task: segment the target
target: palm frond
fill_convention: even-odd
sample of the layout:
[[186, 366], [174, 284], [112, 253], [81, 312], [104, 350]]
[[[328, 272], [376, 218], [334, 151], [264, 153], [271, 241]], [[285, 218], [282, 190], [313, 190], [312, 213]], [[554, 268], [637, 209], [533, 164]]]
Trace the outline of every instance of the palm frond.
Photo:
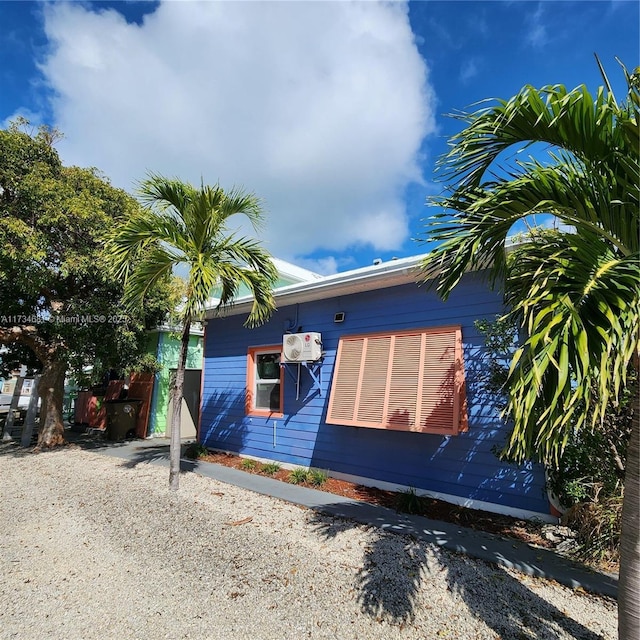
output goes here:
[[[440, 160], [439, 169], [453, 187], [430, 202], [441, 209], [426, 222], [427, 241], [435, 246], [423, 263], [423, 275], [445, 300], [468, 269], [486, 269], [493, 285], [507, 279], [505, 296], [512, 320], [516, 318], [528, 336], [510, 365], [508, 415], [515, 427], [507, 451], [518, 460], [535, 455], [544, 460], [555, 459], [573, 429], [583, 427], [589, 406], [597, 392], [594, 420], [602, 416], [608, 401], [616, 402], [626, 384], [630, 361], [638, 357], [640, 256], [640, 76], [637, 70], [630, 74], [624, 69], [629, 91], [625, 103], [618, 104], [609, 86], [592, 95], [582, 86], [570, 91], [560, 86], [537, 88], [527, 86], [510, 100], [485, 102], [473, 113], [456, 115], [466, 127], [451, 140], [451, 150]], [[537, 231], [523, 241], [508, 259], [505, 248], [513, 224], [533, 214], [550, 214], [572, 226], [576, 233]], [[502, 161], [507, 151], [519, 151], [536, 142], [547, 145], [546, 161], [528, 159], [507, 167]]]
[[154, 285], [166, 277], [171, 275], [176, 265], [180, 262], [180, 258], [169, 249], [159, 244], [154, 244], [140, 256], [136, 264], [131, 269], [125, 282], [125, 293], [123, 302], [126, 307], [138, 307], [142, 306], [147, 295]]
[[[609, 244], [596, 235], [590, 237], [547, 230], [540, 232], [517, 248], [509, 257], [509, 277], [506, 284], [506, 299], [511, 308], [510, 315], [522, 325], [528, 337], [512, 362], [508, 383], [509, 401], [506, 412], [514, 427], [507, 451], [511, 457], [522, 461], [534, 452], [544, 461], [555, 461], [572, 430], [584, 426], [587, 406], [594, 406], [593, 420], [602, 419], [609, 402], [618, 402], [626, 383], [629, 366], [638, 348], [640, 295], [639, 291], [640, 267], [637, 256], [621, 257], [612, 251]], [[591, 405], [594, 389], [598, 393], [599, 403]]]
[[254, 305], [247, 321], [252, 326], [267, 319], [275, 307], [271, 290], [277, 278], [277, 272], [269, 254], [261, 248], [257, 241], [236, 237], [226, 229], [229, 219], [236, 214], [246, 217], [255, 228], [260, 226], [262, 219], [259, 198], [235, 188], [226, 193], [218, 184], [212, 187], [204, 184], [198, 189], [187, 183], [151, 173], [139, 188], [139, 197], [146, 208], [115, 231], [109, 240], [114, 272], [125, 277], [127, 284], [125, 302], [129, 304], [140, 304], [154, 283], [168, 274], [181, 262], [188, 266], [187, 299], [181, 311], [184, 321], [189, 322], [201, 315], [212, 291], [218, 287], [222, 288], [221, 305], [231, 304], [241, 284], [245, 284], [254, 294]]

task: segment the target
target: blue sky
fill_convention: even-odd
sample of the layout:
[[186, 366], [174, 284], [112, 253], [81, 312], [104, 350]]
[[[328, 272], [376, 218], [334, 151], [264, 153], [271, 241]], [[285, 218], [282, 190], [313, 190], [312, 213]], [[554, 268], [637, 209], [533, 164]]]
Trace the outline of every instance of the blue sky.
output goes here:
[[639, 3], [635, 1], [461, 2], [233, 2], [0, 2], [0, 120], [4, 126], [16, 115], [59, 127], [66, 137], [56, 145], [65, 163], [98, 167], [116, 185], [131, 191], [150, 170], [191, 181], [243, 186], [263, 197], [268, 223], [261, 237], [272, 254], [324, 273], [371, 264], [373, 259], [409, 256], [425, 250], [417, 241], [432, 210], [425, 206], [426, 197], [442, 189], [434, 180], [434, 163], [460, 125], [445, 115], [488, 97], [509, 98], [525, 84], [587, 84], [593, 91], [602, 83], [593, 53], [599, 55], [620, 95], [624, 84], [614, 56], [631, 68], [639, 64]]

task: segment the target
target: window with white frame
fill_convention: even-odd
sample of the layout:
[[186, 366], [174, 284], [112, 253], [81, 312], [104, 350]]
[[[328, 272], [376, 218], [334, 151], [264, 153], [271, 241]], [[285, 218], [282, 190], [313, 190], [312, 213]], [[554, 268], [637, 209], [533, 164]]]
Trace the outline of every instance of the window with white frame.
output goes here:
[[247, 372], [247, 398], [246, 407], [247, 413], [262, 415], [282, 415], [283, 401], [282, 397], [283, 389], [283, 372], [280, 366], [281, 352], [281, 346], [250, 348], [248, 353]]

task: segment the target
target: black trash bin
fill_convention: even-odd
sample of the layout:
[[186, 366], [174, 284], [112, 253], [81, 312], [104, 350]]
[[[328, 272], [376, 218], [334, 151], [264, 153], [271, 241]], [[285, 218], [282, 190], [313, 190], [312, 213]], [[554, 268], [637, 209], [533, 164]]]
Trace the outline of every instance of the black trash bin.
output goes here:
[[129, 437], [134, 437], [138, 415], [142, 404], [141, 400], [130, 400], [115, 400], [105, 402], [107, 419], [106, 438], [113, 441], [119, 441]]

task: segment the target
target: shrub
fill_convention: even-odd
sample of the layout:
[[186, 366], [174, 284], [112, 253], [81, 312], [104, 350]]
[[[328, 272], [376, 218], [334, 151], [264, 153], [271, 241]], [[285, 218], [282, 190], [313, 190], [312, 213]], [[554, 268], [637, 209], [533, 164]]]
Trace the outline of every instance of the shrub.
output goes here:
[[307, 480], [312, 486], [321, 486], [327, 481], [328, 477], [327, 473], [321, 470], [317, 469], [313, 469], [308, 471]]
[[200, 443], [195, 442], [188, 445], [185, 450], [184, 454], [186, 458], [196, 460], [207, 455], [208, 454], [208, 450], [205, 446]]
[[255, 469], [256, 465], [256, 461], [246, 458], [242, 460], [241, 464], [241, 468], [248, 471]]
[[[633, 415], [633, 390], [638, 381], [638, 372], [631, 366], [626, 389], [622, 390], [619, 404], [610, 402], [605, 416], [592, 427], [584, 426], [578, 430], [569, 425], [565, 445], [556, 466], [547, 468], [547, 489], [556, 496], [562, 506], [568, 510], [563, 521], [577, 533], [577, 541], [581, 548], [578, 554], [588, 561], [616, 561], [620, 536], [620, 506], [622, 502], [626, 456]], [[515, 327], [499, 319], [495, 321], [477, 321], [476, 326], [485, 339], [488, 376], [480, 381], [487, 393], [503, 394], [507, 393], [508, 363], [512, 356], [515, 343], [508, 343], [516, 333]], [[588, 426], [599, 399], [599, 390], [596, 386], [592, 391], [592, 404], [584, 408]]]
[[281, 467], [278, 463], [266, 463], [261, 466], [260, 471], [267, 475], [273, 475], [279, 471]]
[[576, 541], [580, 546], [577, 554], [586, 561], [595, 562], [607, 562], [616, 563], [619, 559], [619, 547], [621, 531], [622, 496], [603, 499], [597, 502], [589, 502], [578, 504], [567, 511], [563, 518], [563, 523], [572, 528], [576, 533]]
[[306, 469], [298, 467], [292, 470], [289, 474], [288, 478], [288, 482], [292, 484], [303, 484], [308, 481], [309, 471]]
[[406, 490], [398, 493], [396, 500], [396, 511], [412, 514], [420, 514], [422, 510], [422, 499], [417, 494], [415, 488], [411, 487]]

